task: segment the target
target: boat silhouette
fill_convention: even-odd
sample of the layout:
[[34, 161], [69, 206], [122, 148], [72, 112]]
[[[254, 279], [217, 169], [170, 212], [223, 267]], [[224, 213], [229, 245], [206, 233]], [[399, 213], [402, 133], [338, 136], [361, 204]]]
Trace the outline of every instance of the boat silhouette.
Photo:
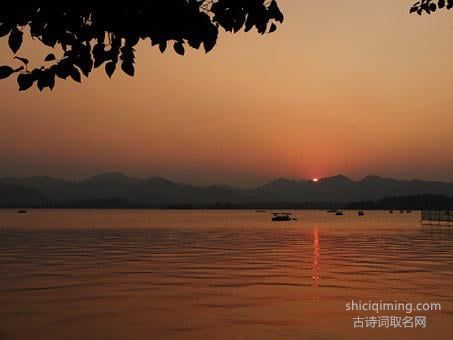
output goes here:
[[272, 221], [280, 222], [282, 221], [286, 221], [297, 220], [297, 219], [290, 216], [293, 214], [289, 213], [271, 213], [273, 214]]

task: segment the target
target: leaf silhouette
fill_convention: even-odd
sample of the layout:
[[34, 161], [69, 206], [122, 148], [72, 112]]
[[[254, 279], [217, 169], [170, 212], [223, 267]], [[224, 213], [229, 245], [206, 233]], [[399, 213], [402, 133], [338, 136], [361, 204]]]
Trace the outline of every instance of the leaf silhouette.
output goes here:
[[104, 43], [97, 43], [94, 47], [92, 51], [93, 56], [94, 60], [94, 68], [96, 68], [103, 64], [106, 58], [105, 45]]
[[184, 44], [180, 42], [176, 42], [174, 45], [174, 49], [179, 55], [184, 56], [185, 52], [185, 50], [183, 45]]
[[9, 46], [13, 53], [16, 53], [20, 48], [22, 44], [23, 40], [23, 33], [15, 27], [10, 33], [8, 42]]
[[44, 61], [48, 61], [47, 62], [56, 60], [56, 58], [54, 54], [52, 53], [48, 54], [45, 58]]
[[79, 71], [76, 67], [72, 67], [72, 68], [69, 75], [70, 75], [71, 78], [75, 81], [79, 83], [81, 83], [81, 76]]
[[0, 79], [4, 79], [9, 77], [14, 71], [11, 67], [7, 66], [0, 66]]
[[1, 25], [0, 23], [0, 37], [1, 37], [5, 36], [9, 34], [11, 30], [11, 27], [7, 24], [6, 23], [2, 23]]
[[167, 46], [167, 42], [165, 40], [163, 43], [162, 41], [159, 45], [160, 52], [163, 53], [165, 52]]
[[128, 75], [132, 77], [133, 76], [134, 76], [135, 71], [134, 66], [132, 62], [124, 61], [123, 61], [121, 65], [122, 70]]
[[31, 73], [23, 73], [25, 74], [21, 74], [17, 77], [17, 81], [19, 85], [19, 91], [24, 91], [28, 89], [33, 86], [34, 80], [34, 78]]
[[113, 62], [112, 61], [108, 62], [105, 66], [105, 69], [107, 74], [109, 78], [111, 78], [113, 74], [114, 73], [116, 68], [116, 64]]
[[277, 28], [275, 24], [273, 23], [272, 23], [269, 30], [269, 33], [271, 33], [275, 32]]

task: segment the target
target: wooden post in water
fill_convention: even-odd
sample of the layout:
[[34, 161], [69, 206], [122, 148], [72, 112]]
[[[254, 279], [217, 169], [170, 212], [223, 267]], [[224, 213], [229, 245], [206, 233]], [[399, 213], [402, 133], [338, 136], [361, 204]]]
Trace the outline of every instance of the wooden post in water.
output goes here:
[[431, 225], [440, 225], [453, 226], [453, 211], [449, 210], [422, 210], [421, 215], [421, 222], [422, 224]]

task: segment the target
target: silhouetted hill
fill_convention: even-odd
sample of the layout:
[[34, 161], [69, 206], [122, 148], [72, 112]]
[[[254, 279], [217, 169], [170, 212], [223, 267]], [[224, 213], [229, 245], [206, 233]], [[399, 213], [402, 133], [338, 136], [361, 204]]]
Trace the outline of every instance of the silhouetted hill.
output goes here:
[[359, 189], [369, 194], [368, 199], [377, 199], [390, 196], [405, 196], [426, 194], [449, 195], [453, 195], [453, 183], [413, 180], [409, 181], [386, 178], [382, 178], [377, 176], [368, 176], [358, 182]]
[[[33, 176], [24, 178], [8, 177], [0, 178], [0, 183], [4, 184], [8, 184], [21, 186], [34, 189], [39, 191], [43, 193], [50, 198], [57, 201], [63, 201], [70, 200], [74, 199], [74, 196], [77, 196], [77, 183], [69, 181], [62, 179], [45, 176]], [[81, 192], [79, 196], [84, 196]]]
[[127, 176], [126, 175], [119, 172], [108, 172], [106, 173], [99, 174], [82, 181], [85, 183], [93, 183], [91, 184], [100, 183], [109, 183], [113, 182], [120, 183], [124, 183], [128, 184], [133, 183], [138, 183], [142, 180], [140, 179]]
[[358, 181], [354, 181], [347, 177], [342, 175], [321, 179], [317, 182], [303, 180], [299, 181], [281, 178], [259, 187], [248, 190], [219, 185], [215, 186], [197, 186], [174, 182], [160, 177], [151, 177], [143, 179], [130, 177], [120, 173], [103, 173], [78, 182], [46, 177], [11, 178], [0, 178], [0, 184], [14, 185], [39, 191], [48, 198], [57, 202], [69, 202], [118, 198], [137, 205], [156, 206], [232, 204], [268, 203], [285, 202], [298, 205], [308, 202], [334, 202], [341, 203], [367, 201], [375, 201], [384, 197], [401, 196], [411, 196], [427, 194], [453, 196], [453, 183], [413, 180], [398, 180], [373, 176], [366, 177]]
[[152, 177], [144, 179], [133, 178], [119, 173], [105, 173], [77, 182], [68, 181], [61, 179], [54, 179], [49, 177], [7, 178], [0, 178], [0, 183], [19, 185], [39, 190], [54, 200], [60, 202], [71, 202], [91, 200], [100, 200], [114, 197], [123, 199], [135, 204], [158, 205], [187, 204], [209, 204], [217, 202], [243, 202], [247, 200], [246, 195], [236, 189], [223, 186], [195, 186], [173, 182], [159, 177]]
[[50, 202], [50, 199], [40, 192], [34, 189], [27, 188], [15, 185], [4, 184], [0, 184], [0, 205], [14, 207], [24, 205], [35, 205], [46, 204]]
[[453, 195], [453, 183], [414, 180], [412, 181], [383, 178], [376, 176], [368, 176], [359, 181], [354, 181], [342, 175], [337, 176], [320, 179], [318, 182], [308, 181], [298, 181], [283, 179], [279, 179], [268, 184], [249, 191], [250, 195], [257, 198], [261, 201], [270, 202], [281, 201], [304, 202], [310, 201], [319, 202], [344, 202], [374, 200], [389, 196], [402, 196], [427, 194], [448, 195]]

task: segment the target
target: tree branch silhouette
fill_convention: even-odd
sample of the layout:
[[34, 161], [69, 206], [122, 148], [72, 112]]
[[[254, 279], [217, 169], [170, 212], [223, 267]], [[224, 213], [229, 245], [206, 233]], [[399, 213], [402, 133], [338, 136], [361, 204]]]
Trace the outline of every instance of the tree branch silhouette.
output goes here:
[[[70, 78], [77, 82], [81, 82], [82, 76], [88, 77], [94, 68], [103, 66], [107, 75], [111, 77], [119, 67], [130, 76], [135, 74], [135, 47], [140, 40], [149, 40], [152, 46], [157, 46], [163, 54], [171, 44], [176, 54], [183, 55], [188, 46], [195, 49], [204, 49], [206, 53], [210, 52], [216, 44], [220, 28], [235, 33], [243, 29], [247, 32], [255, 28], [259, 34], [272, 33], [277, 29], [276, 23], [283, 23], [284, 17], [275, 0], [129, 0], [125, 2], [111, 2], [80, 0], [76, 2], [55, 2], [43, 0], [30, 0], [26, 1], [9, 1], [3, 4], [0, 13], [0, 38], [6, 38], [15, 59], [23, 65], [15, 68], [7, 65], [0, 66], [0, 80], [16, 74], [20, 92], [26, 90], [36, 84], [39, 90], [54, 88], [56, 78], [66, 79]], [[45, 57], [43, 66], [29, 70], [29, 59], [17, 55], [23, 44], [25, 33], [54, 51]]]
[[444, 9], [451, 10], [453, 7], [453, 0], [422, 0], [417, 2], [410, 8], [410, 13], [418, 13], [416, 14], [421, 15], [424, 13], [429, 14], [434, 13], [438, 10], [440, 9]]

